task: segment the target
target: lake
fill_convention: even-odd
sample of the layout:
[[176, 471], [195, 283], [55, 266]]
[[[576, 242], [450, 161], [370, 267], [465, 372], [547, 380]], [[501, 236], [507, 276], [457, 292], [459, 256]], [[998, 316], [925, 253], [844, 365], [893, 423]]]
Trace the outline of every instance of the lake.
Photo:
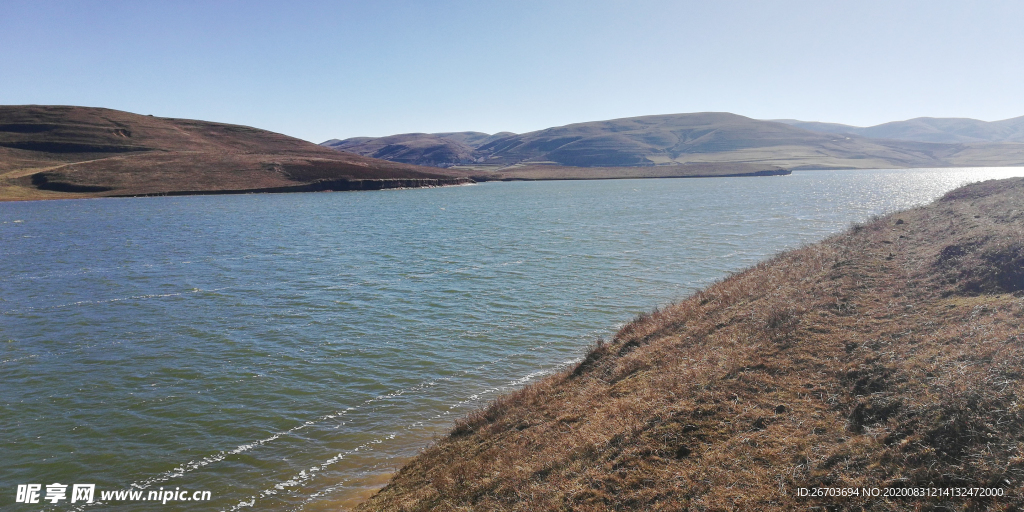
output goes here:
[[810, 171], [780, 177], [488, 183], [448, 188], [360, 192], [104, 199], [0, 203], [0, 510], [40, 510], [40, 505], [14, 504], [17, 485], [47, 484], [95, 484], [96, 493], [123, 489], [209, 491], [212, 500], [200, 503], [113, 502], [107, 505], [58, 502], [53, 510], [332, 510], [362, 498], [461, 416], [503, 393], [573, 364], [598, 337], [608, 337], [637, 314], [678, 299], [777, 252], [821, 239], [873, 215], [923, 204], [966, 182], [1024, 175], [1024, 168]]

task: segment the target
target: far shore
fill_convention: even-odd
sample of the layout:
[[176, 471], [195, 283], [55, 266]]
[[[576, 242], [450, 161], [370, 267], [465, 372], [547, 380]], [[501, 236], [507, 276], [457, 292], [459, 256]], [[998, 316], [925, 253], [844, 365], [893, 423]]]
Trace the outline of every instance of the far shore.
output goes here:
[[772, 166], [703, 165], [699, 164], [684, 166], [642, 167], [590, 167], [533, 166], [514, 168], [491, 173], [469, 172], [451, 172], [459, 176], [430, 178], [336, 179], [270, 187], [153, 190], [148, 192], [145, 186], [136, 186], [131, 193], [123, 193], [115, 188], [46, 181], [33, 175], [10, 179], [0, 186], [0, 201], [18, 201], [115, 197], [134, 197], [276, 193], [383, 190], [467, 185], [480, 182], [499, 181], [533, 181], [688, 178], [756, 177], [789, 175], [793, 171]]

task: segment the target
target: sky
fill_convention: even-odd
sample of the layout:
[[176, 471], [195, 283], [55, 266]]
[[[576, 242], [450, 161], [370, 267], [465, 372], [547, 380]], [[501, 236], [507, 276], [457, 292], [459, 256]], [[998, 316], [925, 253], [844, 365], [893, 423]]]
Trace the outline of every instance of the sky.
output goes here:
[[570, 123], [654, 114], [723, 111], [760, 119], [800, 119], [866, 126], [917, 117], [967, 117], [989, 121], [1024, 116], [1024, 2], [1016, 1], [647, 1], [274, 1], [86, 1], [4, 0], [0, 20], [0, 104], [54, 104], [104, 107], [137, 113], [250, 125], [319, 143], [328, 139], [416, 132], [472, 131], [521, 133]]

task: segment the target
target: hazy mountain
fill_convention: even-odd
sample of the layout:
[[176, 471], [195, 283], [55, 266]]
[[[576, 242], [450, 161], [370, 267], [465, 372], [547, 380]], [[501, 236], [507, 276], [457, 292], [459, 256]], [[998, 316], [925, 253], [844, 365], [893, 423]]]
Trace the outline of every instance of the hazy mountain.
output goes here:
[[376, 138], [360, 138], [341, 140], [334, 140], [323, 143], [323, 145], [334, 149], [352, 152], [365, 156], [410, 164], [446, 167], [475, 161], [473, 147], [459, 141], [433, 134], [412, 133]]
[[760, 121], [728, 113], [695, 113], [649, 116], [571, 124], [504, 138], [482, 146], [477, 151], [486, 155], [483, 162], [504, 165], [546, 162], [578, 167], [613, 166], [639, 166], [693, 162], [695, 155], [788, 146], [811, 146], [830, 145], [840, 141], [834, 137], [801, 130], [783, 124]]
[[425, 133], [415, 133], [401, 134], [383, 137], [358, 137], [341, 140], [333, 139], [320, 144], [334, 149], [356, 153], [365, 156], [410, 164], [438, 167], [449, 167], [457, 165], [472, 164], [482, 161], [483, 153], [476, 152], [479, 147], [513, 135], [510, 131], [492, 135], [480, 132], [448, 132], [431, 134]]
[[847, 134], [862, 135], [861, 132], [864, 128], [848, 125], [836, 123], [814, 122], [791, 119], [776, 119], [768, 121], [782, 123], [802, 129], [820, 133]]
[[852, 134], [873, 138], [942, 143], [1013, 142], [1024, 142], [1024, 116], [1000, 121], [988, 122], [965, 118], [919, 118], [903, 121], [891, 122], [864, 128], [840, 124], [784, 120], [777, 121], [807, 130], [825, 133]]
[[[971, 131], [958, 123], [920, 122], [914, 126], [893, 127], [885, 125], [866, 129], [842, 125], [785, 120], [776, 122], [757, 120], [733, 114], [710, 112], [648, 116], [572, 124], [521, 134], [498, 134], [488, 137], [476, 132], [461, 132], [457, 134], [408, 134], [377, 138], [360, 138], [327, 141], [324, 145], [368, 156], [402, 162], [446, 167], [457, 166], [485, 169], [498, 169], [516, 165], [552, 165], [576, 167], [624, 167], [673, 165], [703, 163], [754, 163], [791, 168], [878, 168], [964, 165], [1011, 165], [1024, 163], [1024, 145], [991, 144], [991, 139], [958, 140], [953, 143], [926, 143], [914, 139], [904, 140], [864, 135], [863, 130], [877, 130], [869, 133], [924, 133], [929, 125], [933, 131], [960, 132], [965, 139]], [[1001, 133], [1002, 140], [1016, 141], [1024, 118], [998, 123], [988, 123], [991, 133]]]

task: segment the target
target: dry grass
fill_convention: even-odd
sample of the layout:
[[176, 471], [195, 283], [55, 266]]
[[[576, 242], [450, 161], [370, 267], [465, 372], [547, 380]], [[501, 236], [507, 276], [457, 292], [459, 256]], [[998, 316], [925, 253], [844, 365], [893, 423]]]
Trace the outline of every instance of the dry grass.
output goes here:
[[[1021, 265], [1024, 255], [1024, 179], [976, 184], [953, 192], [932, 205], [870, 221], [820, 243], [783, 254], [722, 281], [678, 304], [637, 318], [608, 342], [597, 345], [578, 367], [501, 398], [459, 422], [448, 435], [411, 462], [360, 510], [764, 510], [805, 508], [894, 510], [923, 509], [1015, 509], [1024, 503], [1024, 406], [1018, 399], [1024, 389], [1024, 303]], [[796, 496], [797, 487], [1002, 487], [1005, 498], [810, 498]]]

